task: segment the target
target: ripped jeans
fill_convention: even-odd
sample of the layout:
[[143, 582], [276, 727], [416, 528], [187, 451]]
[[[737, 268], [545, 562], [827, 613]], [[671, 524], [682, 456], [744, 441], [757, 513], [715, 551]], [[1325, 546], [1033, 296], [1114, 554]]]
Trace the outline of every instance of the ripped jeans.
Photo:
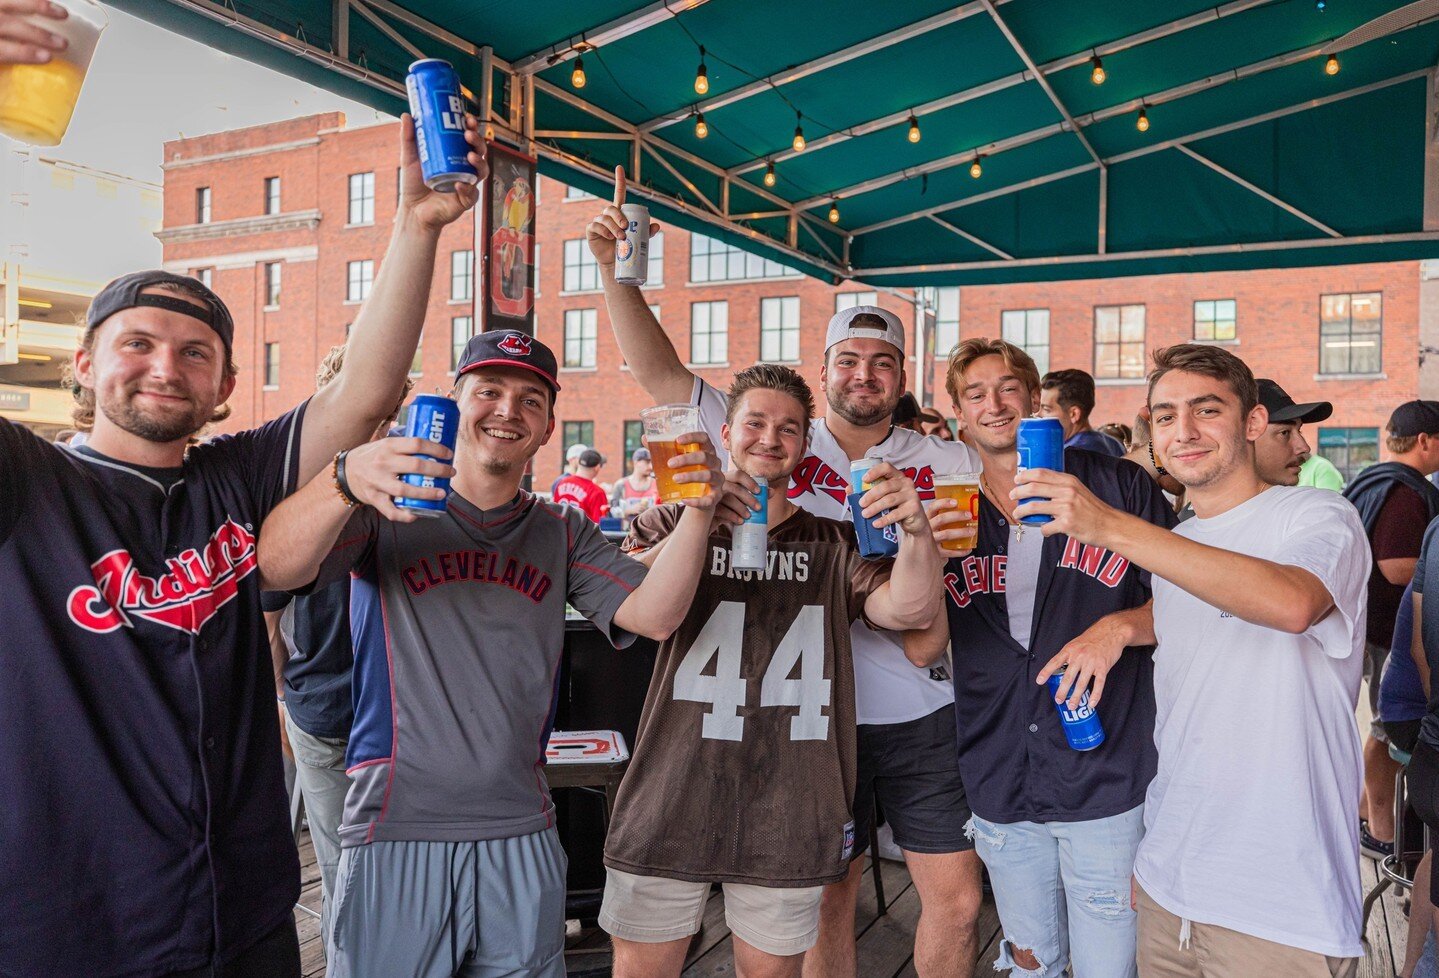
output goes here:
[[[974, 815], [968, 827], [989, 873], [1004, 937], [995, 970], [1013, 969], [1013, 976], [1058, 978], [1072, 961], [1074, 974], [1086, 978], [1133, 978], [1136, 974], [1136, 914], [1130, 909], [1130, 884], [1136, 851], [1143, 834], [1143, 805], [1119, 815], [1089, 821], [992, 823]], [[1040, 967], [1026, 970], [1016, 959], [1013, 949], [1028, 950]]]

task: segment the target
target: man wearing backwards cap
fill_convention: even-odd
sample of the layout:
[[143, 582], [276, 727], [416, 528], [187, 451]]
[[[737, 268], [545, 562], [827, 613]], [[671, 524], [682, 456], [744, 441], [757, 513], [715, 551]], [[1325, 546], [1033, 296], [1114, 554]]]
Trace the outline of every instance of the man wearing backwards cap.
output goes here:
[[0, 828], [0, 975], [143, 978], [195, 974], [274, 978], [298, 977], [300, 962], [292, 909], [300, 890], [299, 868], [288, 817], [255, 544], [263, 520], [287, 493], [329, 466], [337, 451], [364, 442], [393, 409], [420, 332], [440, 231], [475, 203], [473, 188], [451, 196], [428, 191], [421, 178], [411, 122], [403, 118], [401, 202], [383, 271], [354, 328], [344, 374], [294, 410], [257, 429], [191, 446], [194, 435], [229, 411], [224, 404], [236, 384], [231, 317], [220, 297], [193, 279], [153, 271], [123, 276], [95, 295], [72, 367], [77, 427], [92, 430], [82, 449], [55, 447], [0, 419], [0, 616], [7, 630], [0, 647], [0, 782], [6, 785]]
[[[674, 478], [713, 487], [688, 506], [648, 577], [642, 564], [626, 556], [576, 507], [542, 501], [519, 488], [526, 466], [555, 429], [556, 360], [545, 344], [523, 333], [499, 330], [471, 338], [458, 365], [455, 393], [460, 415], [454, 465], [415, 457], [448, 454], [423, 440], [389, 437], [342, 454], [336, 479], [324, 472], [275, 510], [259, 542], [259, 563], [267, 581], [281, 588], [319, 587], [351, 577], [355, 648], [355, 718], [345, 763], [352, 779], [339, 831], [342, 851], [327, 938], [331, 978], [482, 976], [564, 978], [565, 863], [541, 766], [552, 716], [568, 601], [620, 649], [640, 634], [662, 641], [682, 622], [697, 587], [722, 480], [716, 456], [703, 432], [685, 439], [703, 446], [670, 464], [707, 466]], [[440, 500], [445, 493], [396, 481], [406, 473], [454, 477], [445, 514], [425, 519], [394, 506], [391, 495]]]
[[1298, 404], [1273, 380], [1262, 378], [1257, 380], [1259, 402], [1268, 412], [1268, 425], [1255, 443], [1256, 467], [1259, 478], [1270, 485], [1298, 485], [1301, 466], [1311, 454], [1311, 448], [1301, 431], [1303, 424], [1323, 422], [1333, 414], [1331, 402], [1310, 402]]
[[[958, 768], [953, 688], [944, 664], [922, 669], [907, 662], [897, 633], [858, 626], [852, 632], [858, 726], [855, 819], [856, 856], [848, 879], [825, 888], [818, 944], [805, 955], [804, 974], [825, 977], [855, 974], [855, 908], [876, 795], [905, 858], [922, 904], [916, 933], [915, 968], [921, 978], [972, 975], [976, 956], [975, 929], [980, 901], [980, 862], [963, 830], [970, 817]], [[806, 454], [792, 474], [788, 496], [794, 504], [815, 515], [850, 521], [847, 499], [850, 460], [878, 456], [911, 476], [922, 500], [932, 500], [934, 475], [978, 471], [980, 461], [969, 447], [892, 426], [891, 418], [905, 386], [904, 330], [895, 314], [875, 306], [859, 306], [837, 313], [829, 323], [820, 378], [827, 404], [824, 416], [812, 421]], [[697, 403], [705, 429], [715, 437], [726, 417], [726, 396], [686, 369], [638, 289], [614, 281], [615, 243], [628, 225], [620, 209], [625, 197], [624, 171], [617, 167], [615, 198], [588, 226], [588, 242], [599, 267], [613, 329], [634, 377], [657, 403]], [[937, 541], [959, 536], [949, 527], [954, 503], [942, 500], [929, 509]]]

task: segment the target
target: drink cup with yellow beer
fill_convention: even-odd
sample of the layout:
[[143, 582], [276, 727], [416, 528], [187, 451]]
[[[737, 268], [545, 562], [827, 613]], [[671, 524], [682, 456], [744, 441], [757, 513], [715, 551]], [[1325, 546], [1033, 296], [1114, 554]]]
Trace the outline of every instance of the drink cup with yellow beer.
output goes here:
[[934, 483], [935, 500], [952, 499], [958, 504], [955, 511], [965, 519], [944, 528], [949, 531], [959, 531], [964, 534], [960, 538], [941, 541], [941, 548], [947, 551], [960, 552], [975, 549], [979, 525], [980, 473], [974, 472], [935, 476]]
[[62, 20], [36, 16], [28, 18], [36, 26], [65, 38], [68, 43], [63, 50], [52, 52], [50, 60], [40, 64], [0, 64], [0, 133], [33, 145], [52, 146], [60, 143], [69, 124], [99, 38], [109, 19], [100, 6], [92, 0], [55, 0], [70, 13]]
[[646, 441], [652, 456], [660, 502], [674, 502], [687, 498], [700, 498], [710, 490], [707, 483], [694, 482], [676, 483], [673, 476], [682, 473], [706, 471], [703, 464], [671, 468], [668, 461], [676, 456], [700, 450], [699, 444], [681, 442], [681, 436], [702, 431], [698, 407], [686, 404], [672, 404], [647, 408], [640, 412]]

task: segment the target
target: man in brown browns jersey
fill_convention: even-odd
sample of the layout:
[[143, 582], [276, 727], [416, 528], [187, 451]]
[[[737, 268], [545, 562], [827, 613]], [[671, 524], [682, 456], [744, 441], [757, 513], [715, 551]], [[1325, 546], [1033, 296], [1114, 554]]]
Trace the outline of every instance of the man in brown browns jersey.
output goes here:
[[[606, 846], [607, 884], [599, 922], [614, 937], [616, 978], [679, 976], [690, 936], [697, 932], [711, 884], [722, 883], [738, 973], [749, 978], [799, 976], [804, 952], [817, 941], [822, 886], [845, 878], [856, 843], [850, 809], [855, 783], [855, 715], [849, 627], [860, 617], [874, 627], [917, 631], [920, 639], [942, 631], [938, 554], [913, 482], [886, 462], [873, 466], [863, 512], [879, 527], [895, 525], [902, 531], [895, 560], [862, 560], [851, 525], [815, 516], [793, 505], [784, 491], [804, 452], [814, 399], [802, 378], [787, 367], [762, 364], [737, 373], [721, 435], [732, 465], [703, 574], [690, 611], [674, 636], [663, 642], [641, 720], [636, 751], [619, 793]], [[767, 562], [762, 571], [735, 570], [730, 563], [731, 526], [753, 510], [759, 482], [769, 484]], [[661, 549], [682, 511], [664, 505], [636, 518], [627, 547], [647, 560]]]

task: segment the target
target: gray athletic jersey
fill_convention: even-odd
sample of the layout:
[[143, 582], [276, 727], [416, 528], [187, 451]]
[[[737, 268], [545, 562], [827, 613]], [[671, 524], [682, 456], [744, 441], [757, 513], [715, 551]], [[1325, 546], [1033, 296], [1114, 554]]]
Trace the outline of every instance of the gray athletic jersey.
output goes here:
[[645, 576], [644, 566], [619, 552], [578, 509], [547, 504], [522, 491], [510, 504], [484, 512], [453, 492], [446, 515], [405, 524], [387, 522], [367, 507], [352, 517], [320, 571], [317, 586], [352, 575], [351, 620], [355, 651], [354, 679], [355, 717], [346, 758], [351, 781], [340, 829], [342, 846], [362, 845], [376, 840], [475, 841], [519, 836], [552, 826], [553, 810], [542, 768], [554, 706], [568, 601], [622, 649], [635, 637], [613, 626], [613, 614]]

